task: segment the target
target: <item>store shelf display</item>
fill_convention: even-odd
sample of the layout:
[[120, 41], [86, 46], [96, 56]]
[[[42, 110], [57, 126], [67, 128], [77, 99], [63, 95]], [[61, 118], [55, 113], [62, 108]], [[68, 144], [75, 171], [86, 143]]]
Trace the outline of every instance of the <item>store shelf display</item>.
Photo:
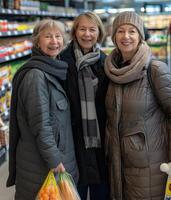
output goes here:
[[148, 15], [144, 15], [146, 16], [143, 16], [145, 24], [146, 28], [147, 27], [150, 37], [147, 41], [152, 50], [153, 55], [158, 58], [158, 59], [167, 63], [170, 69], [170, 64], [169, 60], [170, 58], [169, 47], [168, 49], [169, 44], [169, 40], [170, 34], [169, 29], [169, 25], [171, 22], [171, 16], [169, 15], [158, 15], [154, 16]]
[[11, 94], [11, 66], [7, 65], [5, 66], [1, 66], [0, 71], [0, 166], [6, 159], [6, 153], [8, 148], [9, 142], [9, 128], [8, 123], [9, 119]]
[[20, 58], [27, 56], [31, 54], [31, 49], [32, 45], [31, 41], [27, 40], [22, 41], [18, 42], [12, 44], [8, 46], [1, 46], [0, 49], [0, 63], [2, 63], [14, 60]]

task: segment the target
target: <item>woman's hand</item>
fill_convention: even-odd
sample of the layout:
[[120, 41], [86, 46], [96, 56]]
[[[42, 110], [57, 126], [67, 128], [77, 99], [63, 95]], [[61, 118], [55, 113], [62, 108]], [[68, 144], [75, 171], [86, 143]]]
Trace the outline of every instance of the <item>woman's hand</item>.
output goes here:
[[0, 127], [3, 127], [4, 125], [4, 123], [2, 119], [0, 117]]
[[65, 168], [63, 164], [61, 162], [57, 167], [52, 170], [56, 173], [65, 172]]

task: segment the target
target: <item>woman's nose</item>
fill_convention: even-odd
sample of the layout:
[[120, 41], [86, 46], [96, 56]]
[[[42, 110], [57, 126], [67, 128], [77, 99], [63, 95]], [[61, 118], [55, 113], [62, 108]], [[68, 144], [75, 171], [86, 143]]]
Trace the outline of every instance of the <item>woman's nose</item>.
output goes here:
[[57, 40], [56, 36], [52, 36], [51, 38], [51, 42], [57, 42]]
[[126, 31], [124, 34], [124, 37], [127, 37], [125, 38], [129, 37], [129, 32]]
[[90, 33], [90, 32], [87, 28], [85, 31], [85, 35], [89, 35]]

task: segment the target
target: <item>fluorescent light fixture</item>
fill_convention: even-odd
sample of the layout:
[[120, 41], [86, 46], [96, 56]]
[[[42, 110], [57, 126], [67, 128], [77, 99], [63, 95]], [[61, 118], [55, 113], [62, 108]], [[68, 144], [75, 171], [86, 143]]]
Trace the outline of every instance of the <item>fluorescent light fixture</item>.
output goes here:
[[107, 9], [107, 12], [111, 14], [114, 14], [118, 12], [118, 10], [116, 9], [111, 8]]
[[119, 12], [130, 11], [135, 11], [135, 9], [133, 8], [121, 8], [116, 10]]
[[169, 12], [171, 11], [171, 4], [169, 5], [165, 7], [164, 6], [164, 11]]
[[101, 14], [106, 13], [106, 10], [104, 9], [95, 9], [94, 12], [98, 14]]
[[145, 12], [145, 8], [143, 7], [142, 6], [140, 10], [142, 11], [140, 12]]

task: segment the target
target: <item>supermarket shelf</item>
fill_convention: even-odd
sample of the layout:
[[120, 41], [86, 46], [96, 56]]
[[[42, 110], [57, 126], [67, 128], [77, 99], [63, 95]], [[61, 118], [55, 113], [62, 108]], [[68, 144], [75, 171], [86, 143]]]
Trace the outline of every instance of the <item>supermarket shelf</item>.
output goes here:
[[0, 8], [0, 14], [3, 15], [17, 15], [21, 16], [19, 15], [26, 16], [42, 16], [57, 17], [67, 17], [65, 18], [71, 17], [75, 17], [78, 15], [74, 13], [54, 13], [46, 11], [27, 11], [23, 10], [7, 9]]
[[0, 63], [2, 63], [14, 60], [22, 57], [27, 56], [31, 54], [31, 50], [28, 50], [15, 54], [8, 56], [6, 56], [2, 58], [0, 58]]
[[150, 31], [163, 31], [167, 30], [167, 27], [163, 27], [161, 28], [147, 28], [149, 32]]
[[166, 47], [167, 46], [167, 42], [163, 42], [151, 43], [150, 42], [148, 43], [150, 47], [164, 47], [162, 46]]
[[32, 34], [33, 30], [34, 29], [29, 29], [31, 30], [16, 31], [17, 30], [13, 31], [0, 32], [0, 37], [11, 37], [15, 36], [28, 35]]

